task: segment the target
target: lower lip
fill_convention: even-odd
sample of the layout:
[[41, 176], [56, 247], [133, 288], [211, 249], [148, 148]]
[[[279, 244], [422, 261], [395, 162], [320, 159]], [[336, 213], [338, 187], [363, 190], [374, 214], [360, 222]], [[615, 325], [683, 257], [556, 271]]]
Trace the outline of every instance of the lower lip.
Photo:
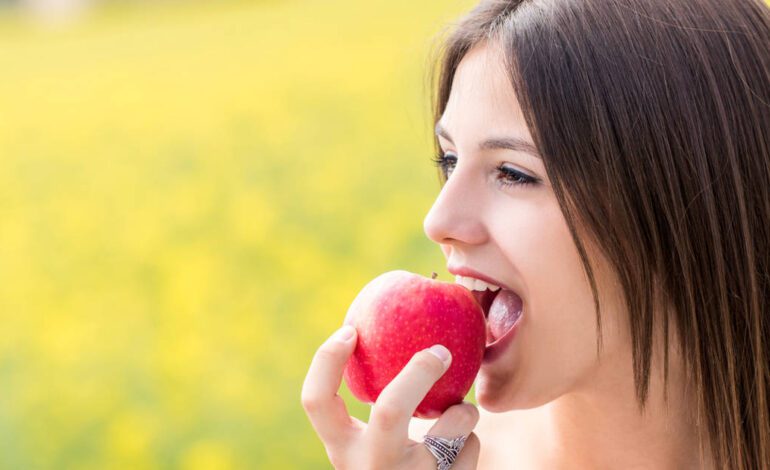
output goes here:
[[502, 337], [497, 339], [486, 347], [483, 359], [483, 363], [489, 363], [494, 361], [502, 355], [508, 348], [513, 341], [521, 323], [521, 321], [524, 315], [523, 312], [512, 328], [505, 333]]

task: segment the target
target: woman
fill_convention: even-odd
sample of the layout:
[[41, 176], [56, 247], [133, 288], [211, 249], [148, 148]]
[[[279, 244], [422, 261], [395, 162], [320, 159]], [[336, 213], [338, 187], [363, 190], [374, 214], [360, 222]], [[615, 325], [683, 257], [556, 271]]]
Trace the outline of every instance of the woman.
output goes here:
[[[425, 222], [425, 233], [443, 249], [450, 272], [490, 282], [521, 298], [523, 309], [511, 340], [504, 321], [488, 325], [506, 341], [485, 359], [475, 385], [481, 414], [468, 402], [449, 408], [426, 433], [443, 438], [469, 436], [451, 468], [574, 469], [770, 469], [770, 11], [760, 0], [499, 0], [482, 2], [453, 29], [440, 57], [435, 108], [439, 167], [445, 183]], [[343, 329], [320, 347], [306, 378], [302, 402], [336, 468], [436, 469], [432, 447], [406, 438], [412, 411], [446, 367], [441, 346], [418, 353], [376, 401], [368, 425], [350, 417], [337, 393], [344, 364], [355, 347], [355, 331]]]

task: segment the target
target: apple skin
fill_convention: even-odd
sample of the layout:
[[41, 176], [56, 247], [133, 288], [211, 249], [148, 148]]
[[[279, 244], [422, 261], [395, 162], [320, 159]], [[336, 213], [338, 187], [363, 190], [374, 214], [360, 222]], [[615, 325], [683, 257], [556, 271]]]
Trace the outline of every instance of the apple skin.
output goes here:
[[356, 398], [366, 403], [374, 403], [383, 389], [402, 369], [415, 353], [440, 343], [448, 348], [452, 355], [450, 367], [434, 385], [415, 411], [414, 416], [427, 419], [436, 418], [450, 406], [460, 403], [470, 389], [481, 365], [486, 343], [486, 320], [482, 309], [470, 291], [459, 284], [439, 281], [401, 270], [385, 273], [375, 278], [362, 289], [349, 308], [344, 323], [355, 327], [358, 333], [357, 345], [345, 368], [343, 376], [348, 387]]

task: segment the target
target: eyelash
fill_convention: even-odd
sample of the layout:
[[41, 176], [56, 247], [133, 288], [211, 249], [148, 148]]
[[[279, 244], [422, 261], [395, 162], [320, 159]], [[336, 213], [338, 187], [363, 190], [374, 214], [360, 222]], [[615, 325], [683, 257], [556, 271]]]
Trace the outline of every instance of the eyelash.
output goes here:
[[[529, 176], [525, 174], [502, 165], [499, 165], [496, 169], [502, 175], [499, 179], [500, 183], [505, 186], [524, 186], [537, 183], [538, 179]], [[452, 154], [439, 152], [432, 160], [435, 165], [441, 172], [442, 183], [448, 179], [450, 171], [450, 165], [453, 169], [457, 162], [457, 157]]]

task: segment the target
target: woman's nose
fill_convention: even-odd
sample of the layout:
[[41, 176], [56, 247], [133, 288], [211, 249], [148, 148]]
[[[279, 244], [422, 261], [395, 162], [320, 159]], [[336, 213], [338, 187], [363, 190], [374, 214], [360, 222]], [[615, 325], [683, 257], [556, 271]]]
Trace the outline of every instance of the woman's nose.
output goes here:
[[484, 243], [487, 237], [487, 232], [482, 220], [483, 206], [479, 190], [474, 190], [467, 182], [462, 180], [462, 176], [456, 171], [444, 186], [424, 220], [424, 230], [428, 238], [439, 244], [446, 244], [459, 243], [473, 245]]

